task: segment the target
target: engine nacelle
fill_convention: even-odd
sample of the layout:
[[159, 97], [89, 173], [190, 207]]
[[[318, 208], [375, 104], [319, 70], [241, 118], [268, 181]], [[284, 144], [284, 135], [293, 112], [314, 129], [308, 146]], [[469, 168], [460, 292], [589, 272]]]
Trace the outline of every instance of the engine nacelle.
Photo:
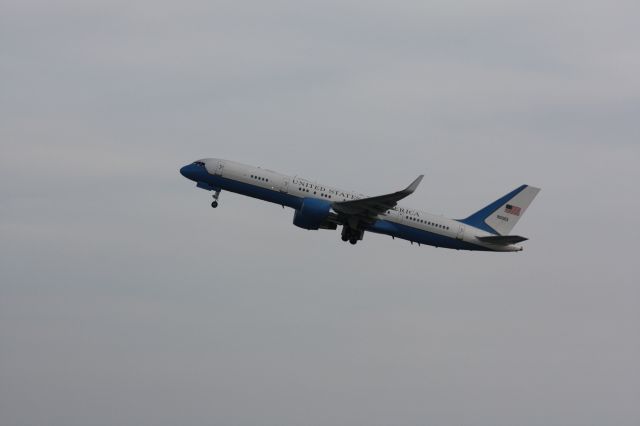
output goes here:
[[301, 228], [309, 230], [315, 230], [327, 227], [326, 221], [330, 214], [331, 203], [327, 201], [310, 198], [305, 198], [300, 209], [296, 210], [294, 215], [293, 224]]

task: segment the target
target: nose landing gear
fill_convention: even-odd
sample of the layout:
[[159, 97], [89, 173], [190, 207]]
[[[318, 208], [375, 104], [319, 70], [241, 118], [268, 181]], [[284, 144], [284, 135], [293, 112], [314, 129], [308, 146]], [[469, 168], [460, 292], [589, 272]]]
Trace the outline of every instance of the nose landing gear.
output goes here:
[[218, 201], [219, 196], [220, 194], [220, 190], [216, 190], [213, 196], [214, 201], [211, 203], [211, 207], [213, 208], [217, 208], [219, 204]]

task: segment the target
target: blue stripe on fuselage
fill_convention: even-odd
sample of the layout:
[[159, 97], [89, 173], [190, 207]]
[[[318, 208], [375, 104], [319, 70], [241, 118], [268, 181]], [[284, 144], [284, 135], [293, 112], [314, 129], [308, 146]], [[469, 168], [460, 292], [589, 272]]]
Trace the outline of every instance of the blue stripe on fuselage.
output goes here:
[[491, 249], [454, 238], [405, 225], [385, 220], [378, 220], [367, 229], [368, 231], [392, 236], [418, 243], [439, 247], [463, 250], [471, 250], [492, 251]]
[[279, 191], [261, 187], [256, 185], [246, 183], [235, 180], [222, 177], [218, 175], [209, 175], [205, 178], [205, 182], [214, 187], [248, 196], [281, 205], [287, 206], [298, 210], [302, 205], [303, 199], [299, 197]]
[[[491, 251], [491, 249], [439, 234], [386, 220], [378, 220], [365, 230], [372, 232], [387, 235], [423, 244], [439, 247], [463, 250], [474, 250]], [[298, 209], [302, 207], [303, 198], [277, 191], [219, 176], [209, 174], [202, 180], [212, 187], [233, 192], [273, 203], [290, 207], [294, 209]]]

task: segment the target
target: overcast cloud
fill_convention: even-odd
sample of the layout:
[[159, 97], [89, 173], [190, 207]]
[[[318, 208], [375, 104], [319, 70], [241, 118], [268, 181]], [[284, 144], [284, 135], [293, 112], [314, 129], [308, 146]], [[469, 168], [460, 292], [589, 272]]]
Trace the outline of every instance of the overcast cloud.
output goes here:
[[[0, 14], [0, 425], [314, 425], [635, 426], [640, 424], [640, 291], [637, 272], [640, 163], [640, 4], [636, 1], [368, 1], [47, 1], [4, 0]], [[201, 157], [220, 157], [262, 166], [373, 195], [398, 189], [423, 172], [426, 178], [406, 205], [461, 218], [524, 182], [544, 188], [515, 231], [529, 238], [522, 253], [500, 254], [448, 251], [369, 234], [355, 248], [341, 242], [337, 231], [311, 232], [292, 227], [292, 211], [225, 192], [216, 211], [209, 208], [209, 195], [178, 174], [179, 167]]]

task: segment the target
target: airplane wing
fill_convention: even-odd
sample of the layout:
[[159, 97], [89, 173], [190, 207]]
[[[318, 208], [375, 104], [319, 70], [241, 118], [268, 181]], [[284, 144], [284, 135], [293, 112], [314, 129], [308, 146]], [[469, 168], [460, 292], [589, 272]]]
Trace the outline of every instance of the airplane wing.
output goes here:
[[495, 236], [475, 237], [480, 241], [492, 244], [503, 245], [507, 245], [516, 244], [527, 240], [527, 238], [519, 236], [513, 235], [508, 235], [504, 236]]
[[353, 200], [332, 203], [333, 209], [338, 213], [346, 215], [358, 216], [370, 219], [374, 218], [378, 215], [396, 206], [397, 202], [413, 193], [425, 175], [419, 175], [406, 189], [389, 194]]

